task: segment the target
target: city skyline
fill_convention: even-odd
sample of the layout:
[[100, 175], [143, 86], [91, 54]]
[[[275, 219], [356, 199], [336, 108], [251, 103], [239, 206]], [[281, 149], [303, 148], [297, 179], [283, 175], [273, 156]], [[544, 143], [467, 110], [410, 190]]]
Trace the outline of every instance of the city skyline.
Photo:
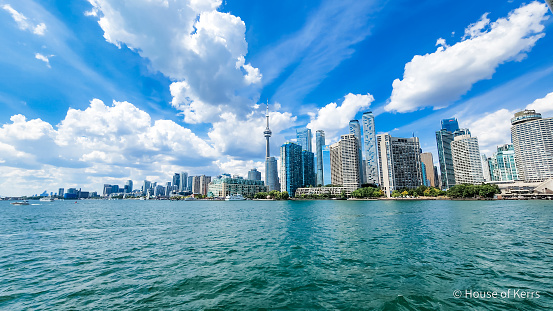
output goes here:
[[[72, 187], [101, 192], [103, 184], [123, 184], [128, 180], [172, 181], [175, 172], [186, 172], [192, 176], [216, 176], [222, 173], [246, 175], [254, 167], [265, 176], [264, 155], [265, 102], [269, 104], [272, 134], [270, 149], [277, 160], [279, 147], [285, 142], [295, 140], [297, 129], [323, 130], [326, 145], [331, 145], [347, 132], [349, 120], [362, 120], [363, 112], [373, 111], [376, 134], [388, 133], [394, 137], [418, 137], [423, 151], [431, 153], [439, 169], [435, 135], [440, 120], [454, 117], [478, 139], [481, 154], [493, 155], [498, 145], [510, 144], [510, 117], [524, 108], [534, 109], [546, 118], [553, 115], [553, 60], [549, 57], [553, 44], [551, 13], [544, 2], [430, 2], [424, 5], [414, 3], [398, 4], [377, 1], [345, 2], [317, 1], [304, 8], [292, 3], [270, 4], [249, 4], [242, 1], [199, 1], [181, 8], [174, 2], [137, 1], [133, 8], [108, 0], [58, 4], [27, 0], [15, 2], [6, 0], [0, 4], [0, 28], [3, 33], [2, 70], [0, 144], [0, 196], [15, 196]], [[186, 30], [182, 46], [168, 48], [179, 28]], [[272, 27], [267, 17], [289, 16], [286, 23]], [[474, 66], [468, 66], [467, 51], [475, 51]], [[139, 26], [144, 20], [159, 26], [146, 30]], [[314, 134], [310, 142], [316, 147]], [[447, 64], [447, 71], [438, 64]], [[181, 15], [172, 14], [180, 9]]]

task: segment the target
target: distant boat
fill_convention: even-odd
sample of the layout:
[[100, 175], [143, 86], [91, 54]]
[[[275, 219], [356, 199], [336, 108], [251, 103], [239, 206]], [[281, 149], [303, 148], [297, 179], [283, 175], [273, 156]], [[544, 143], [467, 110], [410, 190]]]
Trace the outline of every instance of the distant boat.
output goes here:
[[193, 201], [198, 200], [196, 198], [192, 197], [188, 197], [183, 200], [185, 201]]
[[225, 201], [240, 201], [247, 200], [240, 194], [233, 194], [235, 195], [230, 195], [225, 197]]
[[44, 202], [53, 202], [54, 200], [53, 198], [49, 197], [42, 197], [44, 198], [40, 198], [39, 201]]
[[14, 205], [29, 205], [29, 202], [25, 200], [25, 201], [12, 202], [11, 204]]

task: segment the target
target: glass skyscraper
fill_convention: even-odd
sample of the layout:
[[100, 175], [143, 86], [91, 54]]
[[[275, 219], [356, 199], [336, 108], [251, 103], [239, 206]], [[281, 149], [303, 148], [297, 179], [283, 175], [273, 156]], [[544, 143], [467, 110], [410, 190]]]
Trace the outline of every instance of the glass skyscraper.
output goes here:
[[511, 144], [506, 144], [497, 147], [497, 152], [490, 158], [488, 160], [489, 169], [491, 180], [496, 181], [514, 181], [519, 179], [515, 160], [515, 155], [514, 146]]
[[317, 130], [316, 133], [316, 153], [317, 163], [316, 184], [319, 185], [324, 185], [324, 181], [323, 154], [323, 148], [325, 145], [325, 134], [323, 130]]
[[365, 169], [365, 183], [374, 184], [380, 184], [379, 168], [378, 159], [378, 147], [376, 135], [375, 126], [374, 116], [371, 111], [363, 113], [362, 120], [364, 145], [365, 161], [366, 162]]
[[290, 197], [294, 196], [296, 189], [303, 186], [303, 178], [302, 155], [302, 148], [300, 145], [289, 142], [281, 146], [280, 151], [280, 161], [281, 191], [287, 191]]
[[303, 187], [310, 186], [316, 186], [316, 176], [314, 168], [314, 153], [304, 150], [302, 152], [302, 175], [303, 181], [302, 185]]
[[456, 118], [451, 118], [449, 119], [443, 119], [441, 122], [442, 129], [446, 130], [452, 133], [460, 129], [459, 128], [458, 122]]
[[301, 146], [302, 150], [306, 150], [307, 151], [312, 152], [312, 136], [311, 129], [307, 128], [299, 130], [296, 130], [297, 140], [297, 144]]
[[451, 118], [441, 120], [442, 129], [436, 132], [436, 137], [441, 176], [441, 186], [443, 190], [448, 189], [455, 185], [455, 178], [453, 164], [453, 158], [451, 148], [451, 144], [454, 140], [454, 132], [459, 130], [458, 122], [456, 118]]

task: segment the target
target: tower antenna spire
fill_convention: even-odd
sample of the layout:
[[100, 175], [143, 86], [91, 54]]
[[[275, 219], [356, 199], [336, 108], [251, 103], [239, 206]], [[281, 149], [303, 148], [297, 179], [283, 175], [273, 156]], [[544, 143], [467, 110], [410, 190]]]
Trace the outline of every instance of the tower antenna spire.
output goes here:
[[267, 126], [264, 132], [264, 135], [266, 139], [266, 158], [270, 157], [269, 138], [271, 137], [272, 133], [269, 127], [269, 108], [268, 101], [267, 99], [266, 114], [266, 122]]

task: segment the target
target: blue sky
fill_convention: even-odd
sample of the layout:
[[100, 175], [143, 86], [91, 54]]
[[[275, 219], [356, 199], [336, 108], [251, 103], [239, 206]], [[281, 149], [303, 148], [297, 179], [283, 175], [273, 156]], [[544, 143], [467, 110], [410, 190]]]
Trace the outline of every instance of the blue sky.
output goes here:
[[21, 195], [72, 187], [100, 191], [103, 183], [123, 184], [126, 179], [166, 182], [174, 172], [215, 175], [225, 172], [244, 175], [253, 166], [263, 171], [264, 102], [270, 101], [273, 155], [278, 156], [278, 145], [295, 138], [295, 129], [303, 127], [326, 130], [328, 144], [347, 132], [347, 122], [368, 110], [375, 111], [377, 130], [401, 137], [419, 136], [423, 151], [436, 153], [434, 132], [440, 127], [440, 119], [454, 116], [480, 140], [481, 151], [491, 155], [497, 145], [510, 142], [509, 119], [516, 109], [535, 108], [546, 117], [553, 116], [553, 19], [544, 2], [431, 0], [425, 1], [312, 1], [124, 0], [54, 1], [0, 0], [0, 127], [0, 195]]

